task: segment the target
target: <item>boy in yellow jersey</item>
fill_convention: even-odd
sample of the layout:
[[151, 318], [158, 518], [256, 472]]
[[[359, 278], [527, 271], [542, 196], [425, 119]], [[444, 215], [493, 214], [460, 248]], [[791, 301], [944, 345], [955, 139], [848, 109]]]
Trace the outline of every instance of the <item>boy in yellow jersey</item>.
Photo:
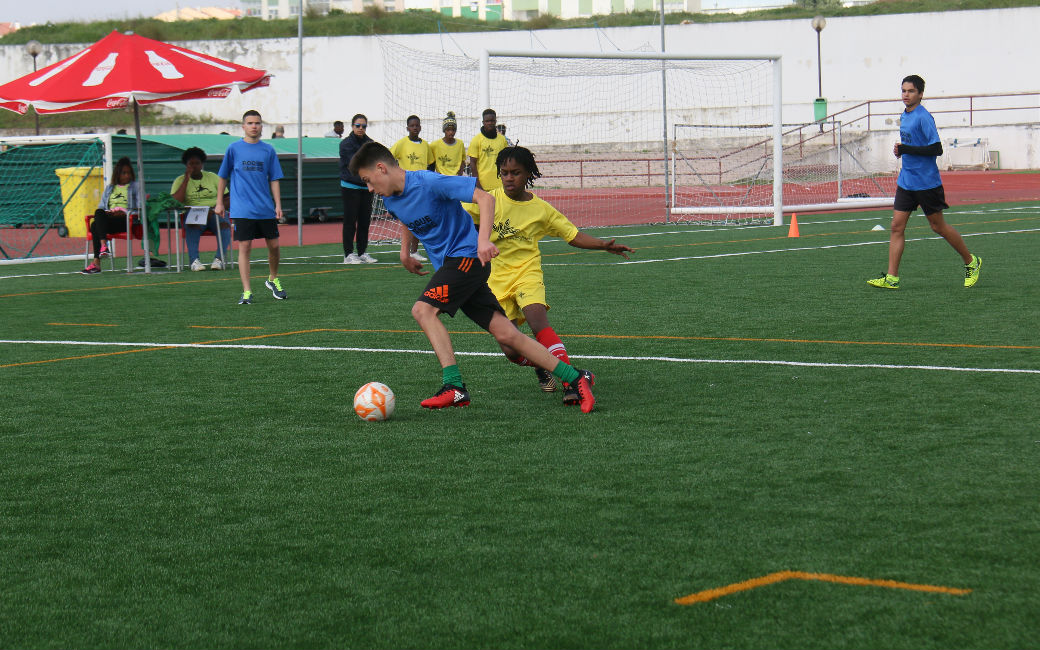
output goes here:
[[[501, 151], [496, 158], [496, 169], [502, 185], [488, 192], [495, 198], [495, 215], [490, 241], [499, 249], [499, 255], [492, 260], [488, 284], [509, 318], [518, 326], [527, 321], [536, 340], [561, 362], [570, 363], [564, 344], [549, 324], [539, 242], [545, 236], [557, 236], [577, 248], [606, 251], [629, 259], [626, 253], [635, 252], [630, 247], [594, 237], [578, 230], [567, 218], [545, 201], [528, 191], [535, 179], [541, 176], [531, 152], [523, 147], [509, 147]], [[552, 393], [557, 388], [554, 376], [541, 368], [534, 367], [543, 391]], [[564, 404], [572, 405], [580, 403], [578, 387], [564, 383]], [[520, 365], [534, 365], [521, 357], [509, 359]]]
[[466, 153], [464, 143], [455, 138], [457, 131], [457, 121], [454, 112], [449, 111], [442, 124], [442, 129], [444, 133], [444, 137], [429, 144], [435, 159], [435, 171], [441, 174], [451, 176], [462, 174], [464, 158]]
[[501, 186], [496, 165], [497, 156], [507, 145], [505, 137], [496, 130], [497, 118], [496, 112], [490, 108], [483, 110], [482, 126], [478, 135], [474, 137], [469, 146], [467, 151], [470, 161], [470, 175], [478, 178], [478, 187], [488, 192]]
[[420, 138], [421, 126], [420, 118], [414, 114], [407, 118], [407, 135], [396, 142], [391, 148], [391, 152], [402, 168], [407, 171], [432, 170], [435, 159], [428, 143]]
[[[419, 137], [421, 130], [421, 122], [419, 117], [411, 114], [406, 121], [407, 135], [396, 142], [390, 150], [400, 167], [406, 171], [434, 170], [435, 164], [434, 154], [428, 143]], [[418, 253], [418, 241], [414, 240], [411, 245], [411, 256], [420, 262], [428, 261], [427, 258]]]

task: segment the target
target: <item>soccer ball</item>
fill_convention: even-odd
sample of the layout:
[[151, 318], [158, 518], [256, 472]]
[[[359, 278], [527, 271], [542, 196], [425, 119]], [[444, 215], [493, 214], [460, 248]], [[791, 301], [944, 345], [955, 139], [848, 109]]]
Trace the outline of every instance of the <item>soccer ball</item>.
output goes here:
[[387, 385], [377, 382], [369, 382], [360, 388], [356, 393], [354, 399], [354, 411], [362, 420], [371, 421], [381, 421], [390, 418], [394, 411], [395, 405], [395, 397], [393, 392]]

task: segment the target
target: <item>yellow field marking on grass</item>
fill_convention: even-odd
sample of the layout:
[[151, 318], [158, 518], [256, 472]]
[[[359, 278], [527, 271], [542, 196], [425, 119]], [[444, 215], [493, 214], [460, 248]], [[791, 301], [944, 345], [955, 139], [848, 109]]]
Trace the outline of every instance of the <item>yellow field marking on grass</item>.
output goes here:
[[51, 322], [46, 325], [57, 326], [68, 326], [91, 327], [118, 327], [118, 324], [110, 324], [88, 323], [73, 323], [55, 322]]
[[[190, 284], [207, 283], [226, 281], [239, 281], [239, 276], [233, 276], [205, 279], [159, 281], [151, 283], [142, 283], [96, 287], [85, 287], [5, 294], [0, 294], [0, 298], [8, 298], [81, 292], [113, 290], [120, 289]], [[396, 266], [376, 266], [366, 265], [360, 268], [353, 268], [333, 269], [284, 274], [278, 277], [289, 277], [330, 273], [349, 272], [365, 270], [396, 269]], [[249, 277], [253, 279], [267, 279], [267, 275], [262, 274]]]
[[[127, 354], [139, 352], [178, 349], [177, 346], [161, 346], [94, 354], [24, 362], [0, 365], [0, 368], [4, 368], [31, 365], [97, 358], [101, 357]], [[223, 343], [228, 343], [263, 338], [320, 332], [320, 329], [314, 329], [250, 336], [227, 339], [198, 342], [197, 345], [209, 345]]]
[[233, 329], [237, 330], [248, 329], [264, 329], [260, 326], [212, 326], [190, 325], [189, 328], [208, 329]]
[[870, 586], [955, 595], [965, 595], [971, 593], [971, 589], [965, 589], [934, 585], [908, 583], [883, 579], [872, 579], [859, 577], [797, 571], [780, 571], [756, 578], [694, 593], [674, 600], [678, 605], [688, 605], [706, 602], [728, 595], [792, 579], [828, 582], [859, 586]]
[[174, 349], [173, 347], [150, 347], [104, 353], [100, 353], [70, 357], [23, 362], [0, 365], [0, 368], [5, 368], [58, 362], [65, 361], [89, 359], [140, 352]]

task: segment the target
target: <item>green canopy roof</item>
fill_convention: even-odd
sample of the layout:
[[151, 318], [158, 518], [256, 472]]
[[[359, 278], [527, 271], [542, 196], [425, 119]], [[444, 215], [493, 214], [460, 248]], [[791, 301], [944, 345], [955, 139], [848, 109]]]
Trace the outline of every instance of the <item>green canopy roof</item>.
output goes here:
[[[222, 157], [229, 144], [239, 139], [239, 136], [216, 134], [173, 134], [171, 135], [143, 135], [141, 140], [163, 144], [182, 150], [195, 146], [204, 150], [208, 157]], [[302, 139], [304, 157], [309, 159], [332, 158], [338, 159], [340, 140], [335, 138], [306, 138]], [[263, 139], [263, 141], [272, 145], [280, 156], [297, 154], [298, 145], [296, 138]], [[134, 135], [116, 135], [112, 138], [127, 138], [133, 141]]]

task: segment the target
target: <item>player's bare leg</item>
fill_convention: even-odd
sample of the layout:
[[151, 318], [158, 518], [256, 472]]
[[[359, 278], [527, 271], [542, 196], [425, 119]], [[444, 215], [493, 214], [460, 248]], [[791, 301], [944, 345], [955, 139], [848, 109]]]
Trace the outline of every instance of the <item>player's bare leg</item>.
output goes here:
[[456, 364], [453, 348], [448, 331], [439, 317], [440, 311], [437, 307], [421, 301], [414, 302], [411, 314], [427, 336], [442, 368]]
[[959, 232], [952, 226], [945, 222], [943, 212], [941, 211], [926, 216], [933, 231], [944, 238], [961, 256], [965, 266], [972, 263], [972, 256]]
[[892, 276], [898, 277], [898, 270], [903, 252], [905, 247], [905, 230], [910, 214], [908, 211], [895, 211], [892, 220], [891, 227], [889, 253], [888, 274]]
[[244, 294], [251, 294], [250, 277], [250, 262], [252, 243], [251, 241], [239, 241], [238, 256], [238, 261], [240, 277], [242, 284]]

